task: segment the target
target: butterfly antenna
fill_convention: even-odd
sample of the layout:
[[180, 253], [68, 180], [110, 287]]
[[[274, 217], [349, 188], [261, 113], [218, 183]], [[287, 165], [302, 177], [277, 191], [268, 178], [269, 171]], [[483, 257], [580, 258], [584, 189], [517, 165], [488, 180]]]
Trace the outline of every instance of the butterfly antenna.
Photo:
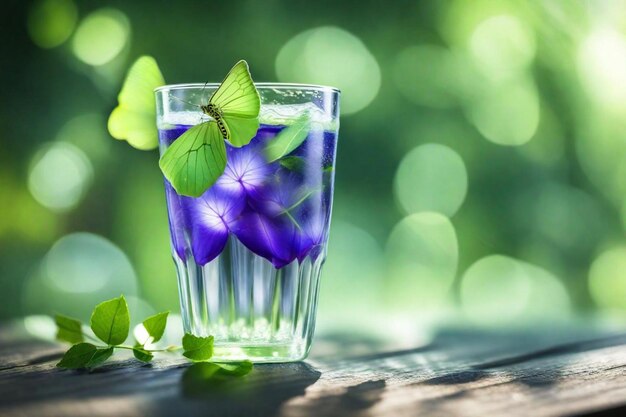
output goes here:
[[197, 104], [191, 103], [189, 102], [172, 95], [170, 97], [175, 99], [181, 102], [189, 105], [194, 107], [201, 108], [201, 106]]
[[[201, 91], [201, 97], [203, 94], [205, 89], [209, 82], [208, 81], [206, 82], [205, 83]], [[207, 99], [208, 101], [208, 98]]]

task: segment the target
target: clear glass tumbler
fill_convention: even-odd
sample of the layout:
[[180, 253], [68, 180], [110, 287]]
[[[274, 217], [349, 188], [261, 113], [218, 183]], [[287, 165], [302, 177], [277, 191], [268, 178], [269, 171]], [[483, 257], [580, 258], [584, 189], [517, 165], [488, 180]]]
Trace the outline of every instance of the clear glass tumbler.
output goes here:
[[[314, 330], [321, 269], [325, 259], [332, 204], [339, 111], [339, 90], [330, 87], [303, 85], [257, 83], [261, 99], [260, 127], [250, 143], [240, 148], [227, 145], [227, 167], [218, 181], [199, 198], [180, 196], [165, 179], [165, 185], [173, 256], [177, 269], [181, 309], [185, 331], [201, 336], [213, 335], [215, 339], [214, 359], [224, 361], [251, 360], [255, 362], [281, 362], [302, 360], [308, 354]], [[157, 118], [161, 154], [183, 133], [194, 125], [210, 119], [197, 106], [207, 103], [218, 84], [186, 84], [164, 86], [156, 90]], [[264, 150], [281, 130], [300, 119], [306, 112], [311, 122], [308, 136], [295, 150], [273, 162], [268, 161]]]

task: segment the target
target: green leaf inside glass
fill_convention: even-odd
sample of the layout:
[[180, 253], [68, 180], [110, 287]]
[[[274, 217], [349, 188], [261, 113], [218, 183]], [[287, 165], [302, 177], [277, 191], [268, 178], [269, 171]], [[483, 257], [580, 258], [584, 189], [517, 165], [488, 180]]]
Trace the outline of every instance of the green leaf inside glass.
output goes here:
[[268, 162], [273, 162], [292, 152], [294, 150], [305, 140], [310, 130], [310, 119], [307, 113], [297, 119], [293, 124], [285, 128], [266, 146], [265, 151]]

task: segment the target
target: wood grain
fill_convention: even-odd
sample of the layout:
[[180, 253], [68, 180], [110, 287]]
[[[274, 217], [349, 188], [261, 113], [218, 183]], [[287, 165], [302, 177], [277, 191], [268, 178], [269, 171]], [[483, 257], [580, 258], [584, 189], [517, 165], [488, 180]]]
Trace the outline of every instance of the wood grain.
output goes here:
[[[0, 416], [8, 416], [196, 416], [477, 416], [492, 415], [521, 416], [600, 415], [617, 412], [626, 414], [626, 334], [605, 334], [579, 329], [575, 331], [556, 329], [504, 333], [450, 329], [440, 331], [429, 344], [410, 349], [381, 349], [372, 341], [338, 337], [320, 340], [318, 344], [325, 346], [324, 353], [315, 354], [305, 363], [256, 366], [252, 374], [243, 379], [201, 382], [188, 380], [186, 362], [164, 356], [151, 365], [142, 365], [128, 357], [113, 362], [91, 373], [61, 370], [54, 367], [63, 352], [63, 346], [21, 338], [11, 338], [9, 330], [0, 331]], [[366, 354], [353, 354], [359, 347], [370, 346]]]

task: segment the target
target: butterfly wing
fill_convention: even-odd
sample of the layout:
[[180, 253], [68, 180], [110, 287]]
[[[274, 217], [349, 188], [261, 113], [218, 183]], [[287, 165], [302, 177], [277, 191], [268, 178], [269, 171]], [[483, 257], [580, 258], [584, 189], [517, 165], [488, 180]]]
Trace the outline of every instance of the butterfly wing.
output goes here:
[[160, 167], [166, 178], [180, 195], [199, 197], [220, 177], [226, 167], [226, 151], [225, 144], [216, 122], [212, 121], [196, 125], [188, 130], [175, 140], [162, 156], [159, 162]]
[[158, 135], [155, 122], [156, 116], [154, 89], [165, 84], [163, 77], [154, 58], [147, 56], [142, 56], [131, 66], [118, 98], [119, 105], [114, 109], [109, 118], [108, 123], [109, 132], [114, 138], [127, 141], [135, 148], [146, 150], [155, 148], [158, 144]]
[[259, 127], [259, 122], [258, 118], [245, 118], [234, 116], [228, 116], [224, 115], [222, 118], [227, 132], [227, 138], [232, 145], [237, 147], [241, 147], [249, 143], [252, 138], [256, 135]]
[[211, 96], [209, 103], [213, 104], [218, 108], [222, 115], [222, 119], [228, 133], [227, 138], [233, 145], [239, 147], [249, 143], [256, 133], [259, 126], [258, 117], [260, 109], [260, 97], [251, 77], [247, 63], [242, 60], [237, 63], [230, 71], [215, 93]]

